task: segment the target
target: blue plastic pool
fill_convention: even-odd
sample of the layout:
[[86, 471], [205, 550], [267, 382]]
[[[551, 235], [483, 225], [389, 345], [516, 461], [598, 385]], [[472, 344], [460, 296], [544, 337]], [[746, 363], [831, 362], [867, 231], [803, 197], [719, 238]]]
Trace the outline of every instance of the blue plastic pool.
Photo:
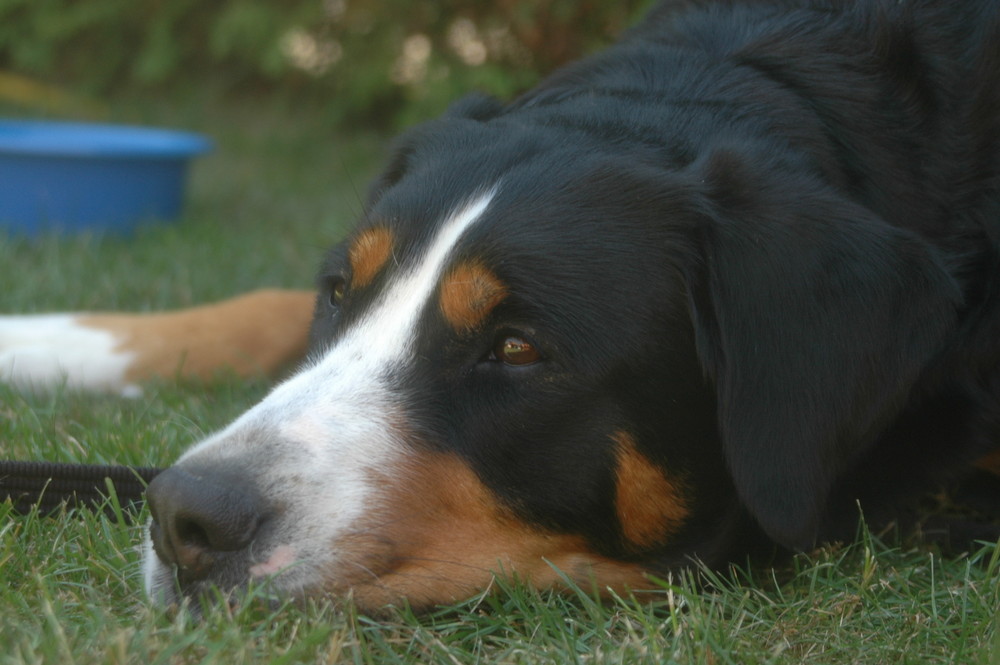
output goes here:
[[0, 228], [16, 233], [31, 235], [47, 230], [128, 232], [141, 222], [174, 219], [180, 212], [189, 162], [192, 158], [209, 150], [212, 144], [203, 136], [189, 132], [119, 125], [10, 120], [0, 119]]

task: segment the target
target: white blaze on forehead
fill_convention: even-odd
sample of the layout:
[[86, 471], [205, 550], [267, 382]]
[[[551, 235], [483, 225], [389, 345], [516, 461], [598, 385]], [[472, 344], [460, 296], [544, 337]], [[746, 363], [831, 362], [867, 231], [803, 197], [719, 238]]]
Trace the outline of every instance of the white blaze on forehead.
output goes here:
[[463, 233], [480, 219], [496, 192], [495, 188], [472, 200], [455, 211], [444, 223], [430, 247], [413, 268], [396, 279], [377, 302], [370, 313], [352, 329], [336, 347], [356, 347], [368, 366], [375, 369], [388, 361], [397, 360], [406, 355], [420, 315], [434, 292], [446, 265]]
[[320, 454], [329, 451], [331, 444], [340, 450], [341, 458], [371, 455], [379, 446], [379, 441], [387, 442], [385, 430], [396, 402], [393, 389], [385, 381], [392, 371], [404, 367], [410, 355], [419, 318], [436, 290], [437, 284], [463, 234], [481, 218], [497, 191], [494, 187], [457, 208], [446, 218], [427, 250], [414, 264], [395, 278], [371, 307], [323, 356], [279, 386], [259, 405], [245, 414], [225, 431], [191, 450], [183, 459], [228, 438], [229, 433], [250, 424], [261, 425]]

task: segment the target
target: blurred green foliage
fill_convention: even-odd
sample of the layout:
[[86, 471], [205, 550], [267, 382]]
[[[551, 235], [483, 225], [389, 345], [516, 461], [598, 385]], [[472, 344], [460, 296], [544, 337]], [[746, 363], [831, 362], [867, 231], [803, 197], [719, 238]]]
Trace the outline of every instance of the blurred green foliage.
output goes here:
[[424, 3], [411, 0], [59, 0], [0, 0], [0, 70], [100, 97], [122, 88], [175, 91], [209, 81], [229, 91], [290, 93], [308, 101], [328, 102], [332, 112], [342, 120], [363, 120], [376, 125], [398, 125], [436, 113], [456, 96], [474, 89], [509, 98], [558, 65], [605, 44], [635, 19], [650, 0], [436, 0]]

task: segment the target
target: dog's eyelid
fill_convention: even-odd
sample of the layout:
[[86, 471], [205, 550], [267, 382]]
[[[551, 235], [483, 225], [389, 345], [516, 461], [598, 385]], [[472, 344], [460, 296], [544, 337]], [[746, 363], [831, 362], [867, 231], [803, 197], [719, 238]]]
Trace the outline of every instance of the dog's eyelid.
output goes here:
[[339, 309], [342, 304], [347, 292], [348, 287], [346, 278], [339, 276], [331, 276], [324, 279], [325, 285], [324, 287], [327, 294], [327, 298], [329, 305], [335, 309]]
[[522, 367], [535, 364], [545, 359], [540, 347], [529, 336], [517, 331], [502, 331], [496, 337], [488, 359], [513, 367]]

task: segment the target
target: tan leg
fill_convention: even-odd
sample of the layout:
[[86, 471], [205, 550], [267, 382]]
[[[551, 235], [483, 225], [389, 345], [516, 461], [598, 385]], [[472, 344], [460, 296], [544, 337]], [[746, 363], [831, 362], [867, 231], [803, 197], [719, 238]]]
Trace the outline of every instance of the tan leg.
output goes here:
[[220, 302], [177, 311], [146, 314], [56, 314], [0, 317], [0, 380], [30, 389], [47, 389], [63, 384], [76, 389], [136, 394], [139, 384], [153, 377], [184, 377], [208, 379], [223, 368], [241, 375], [271, 374], [304, 355], [315, 297], [311, 291], [261, 290]]

